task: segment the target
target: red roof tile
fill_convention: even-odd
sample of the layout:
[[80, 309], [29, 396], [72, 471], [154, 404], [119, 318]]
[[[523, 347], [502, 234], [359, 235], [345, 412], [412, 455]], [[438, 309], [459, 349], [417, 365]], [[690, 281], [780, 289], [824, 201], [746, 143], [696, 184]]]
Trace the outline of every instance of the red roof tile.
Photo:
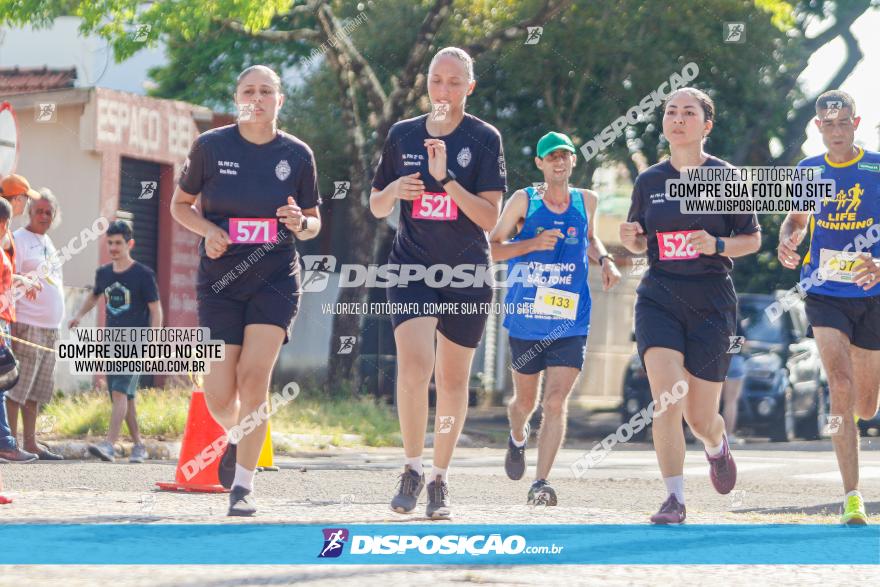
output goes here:
[[77, 77], [76, 68], [64, 69], [50, 69], [45, 66], [41, 68], [0, 68], [0, 94], [17, 94], [67, 88], [73, 88]]

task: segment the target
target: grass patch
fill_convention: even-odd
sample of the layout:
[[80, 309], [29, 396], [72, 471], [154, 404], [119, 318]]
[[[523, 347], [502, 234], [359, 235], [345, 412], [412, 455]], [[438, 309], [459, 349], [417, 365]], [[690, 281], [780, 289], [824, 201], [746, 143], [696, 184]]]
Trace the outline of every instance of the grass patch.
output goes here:
[[[107, 433], [111, 409], [111, 402], [108, 393], [94, 391], [69, 395], [56, 396], [45, 408], [43, 413], [51, 424], [50, 436], [69, 438], [91, 436], [102, 436]], [[185, 425], [189, 403], [189, 393], [182, 390], [149, 388], [137, 391], [136, 404], [140, 431], [143, 436], [165, 438], [182, 436]], [[123, 423], [123, 433], [127, 433], [127, 426]]]
[[[329, 399], [322, 393], [304, 391], [300, 396], [277, 411], [271, 418], [273, 431], [294, 434], [318, 434], [331, 436], [330, 442], [335, 445], [352, 444], [343, 440], [345, 434], [361, 435], [368, 446], [400, 446], [398, 419], [394, 408], [371, 397], [344, 399]], [[51, 437], [74, 438], [105, 435], [108, 429], [111, 406], [109, 396], [102, 392], [86, 392], [72, 395], [58, 395], [44, 408], [43, 415], [46, 422], [51, 422], [51, 429], [45, 431]], [[183, 437], [191, 393], [186, 389], [150, 389], [138, 390], [137, 399], [138, 420], [142, 435], [163, 439]], [[123, 434], [127, 433], [127, 427], [123, 424]]]
[[363, 436], [364, 444], [371, 446], [400, 446], [399, 428], [398, 419], [394, 408], [376, 400], [371, 396], [347, 399], [322, 399], [307, 396], [298, 398], [277, 411], [272, 418], [273, 430], [301, 434], [320, 434], [333, 436], [332, 443], [336, 445], [348, 444], [341, 439], [344, 434], [358, 434]]

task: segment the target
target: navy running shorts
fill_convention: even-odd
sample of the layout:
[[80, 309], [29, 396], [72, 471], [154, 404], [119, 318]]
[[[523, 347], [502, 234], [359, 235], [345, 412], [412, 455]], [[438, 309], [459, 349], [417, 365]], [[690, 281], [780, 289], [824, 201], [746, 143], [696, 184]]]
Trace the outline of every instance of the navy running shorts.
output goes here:
[[528, 375], [540, 373], [549, 367], [569, 367], [581, 370], [583, 366], [587, 342], [587, 336], [576, 336], [559, 338], [551, 342], [545, 339], [539, 340], [518, 339], [511, 336], [509, 340], [511, 353], [511, 364], [513, 369], [519, 373]]
[[862, 298], [847, 298], [808, 293], [805, 303], [805, 309], [810, 327], [808, 335], [813, 336], [812, 327], [827, 327], [836, 329], [846, 334], [852, 345], [869, 350], [880, 350], [880, 296], [874, 296]]
[[652, 347], [670, 348], [683, 353], [685, 369], [694, 377], [713, 382], [724, 382], [733, 354], [728, 353], [732, 336], [736, 335], [737, 298], [731, 278], [725, 274], [698, 276], [674, 276], [651, 269], [644, 277], [638, 288], [635, 309], [635, 329], [638, 351], [643, 363], [645, 352]]
[[469, 348], [476, 348], [481, 340], [493, 296], [492, 287], [470, 288], [432, 288], [423, 281], [410, 281], [406, 287], [390, 287], [387, 291], [387, 297], [390, 307], [392, 324], [395, 329], [404, 322], [413, 318], [433, 316], [438, 319], [437, 330], [454, 343]]
[[[289, 266], [281, 265], [270, 273], [259, 271], [264, 268], [259, 264], [243, 273], [227, 286], [221, 287], [210, 283], [207, 275], [200, 276], [208, 286], [197, 288], [199, 326], [209, 328], [212, 340], [221, 340], [226, 344], [243, 345], [245, 327], [250, 324], [266, 324], [278, 326], [285, 332], [284, 344], [289, 342], [295, 317], [298, 311], [301, 293], [299, 272], [290, 272]], [[205, 271], [204, 259], [200, 271]]]

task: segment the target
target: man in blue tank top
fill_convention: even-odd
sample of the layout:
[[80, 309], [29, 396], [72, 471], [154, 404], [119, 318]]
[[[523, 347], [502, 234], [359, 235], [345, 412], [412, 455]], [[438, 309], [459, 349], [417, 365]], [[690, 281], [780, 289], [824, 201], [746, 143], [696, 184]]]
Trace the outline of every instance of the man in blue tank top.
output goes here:
[[528, 422], [537, 405], [541, 374], [546, 372], [536, 474], [528, 495], [528, 504], [557, 505], [556, 493], [547, 481], [554, 459], [564, 440], [568, 398], [583, 364], [589, 326], [591, 301], [587, 279], [589, 257], [601, 265], [604, 291], [619, 283], [620, 275], [612, 258], [594, 232], [598, 196], [595, 192], [569, 187], [569, 180], [576, 162], [575, 147], [568, 136], [551, 131], [538, 141], [535, 163], [544, 176], [543, 185], [517, 190], [508, 201], [498, 223], [490, 235], [491, 252], [494, 262], [508, 260], [508, 289], [506, 307], [515, 309], [506, 315], [504, 323], [509, 332], [515, 393], [508, 407], [511, 429], [505, 465], [508, 478], [520, 480], [526, 471], [525, 450], [529, 432]]
[[859, 123], [853, 98], [842, 91], [829, 91], [818, 97], [816, 104], [816, 122], [828, 151], [823, 155], [803, 159], [798, 166], [821, 169], [821, 178], [835, 180], [835, 196], [824, 201], [816, 213], [790, 213], [780, 227], [778, 256], [781, 263], [789, 269], [796, 269], [801, 259], [797, 250], [809, 230], [809, 247], [803, 258], [800, 283], [806, 291], [805, 310], [828, 377], [832, 417], [840, 418], [840, 432], [831, 436], [844, 486], [844, 511], [841, 521], [848, 526], [868, 524], [863, 499], [859, 491], [858, 431], [853, 418], [873, 418], [880, 405], [880, 154], [854, 145], [855, 132]]

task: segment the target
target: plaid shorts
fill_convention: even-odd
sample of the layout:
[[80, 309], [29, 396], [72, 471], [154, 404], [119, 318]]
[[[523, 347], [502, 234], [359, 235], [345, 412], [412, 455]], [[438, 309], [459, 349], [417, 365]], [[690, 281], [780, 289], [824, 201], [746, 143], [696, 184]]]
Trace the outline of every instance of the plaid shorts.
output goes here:
[[[12, 350], [19, 362], [20, 375], [18, 383], [11, 389], [7, 391], [7, 397], [19, 404], [23, 404], [28, 401], [33, 401], [39, 404], [48, 403], [52, 398], [54, 390], [54, 370], [56, 359], [55, 353], [46, 351], [14, 341], [12, 341]], [[13, 323], [10, 328], [13, 336], [53, 349], [60, 332], [56, 329], [44, 328], [20, 323]]]

